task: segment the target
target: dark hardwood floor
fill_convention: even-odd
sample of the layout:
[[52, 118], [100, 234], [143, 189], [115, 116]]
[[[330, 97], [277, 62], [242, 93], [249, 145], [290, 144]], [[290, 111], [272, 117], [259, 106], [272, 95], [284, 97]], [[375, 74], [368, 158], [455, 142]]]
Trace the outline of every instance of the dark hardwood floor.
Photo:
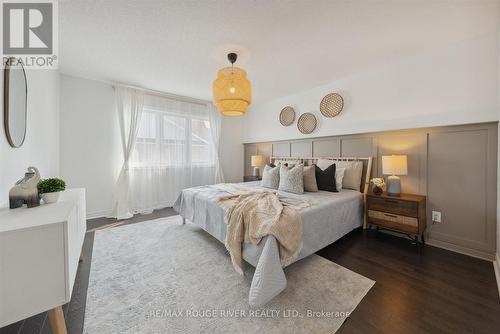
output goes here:
[[[405, 239], [372, 231], [359, 230], [354, 231], [335, 243], [318, 252], [318, 254], [347, 268], [376, 281], [374, 286], [346, 321], [338, 333], [489, 333], [500, 333], [500, 303], [492, 263], [429, 246], [419, 251]], [[85, 260], [79, 265], [71, 301], [64, 306], [68, 334], [80, 334], [83, 330], [84, 315], [94, 236], [95, 230], [117, 222], [112, 219], [100, 218], [88, 220], [88, 231], [84, 241], [83, 252]], [[51, 334], [46, 313], [45, 312], [0, 329], [0, 334]], [[122, 221], [120, 226], [177, 214], [170, 208], [155, 211], [149, 215], [137, 215], [130, 219]]]
[[419, 252], [405, 239], [373, 231], [357, 230], [317, 253], [338, 264], [376, 281], [374, 286], [345, 323], [340, 333], [500, 333], [500, 302], [492, 263], [427, 245]]

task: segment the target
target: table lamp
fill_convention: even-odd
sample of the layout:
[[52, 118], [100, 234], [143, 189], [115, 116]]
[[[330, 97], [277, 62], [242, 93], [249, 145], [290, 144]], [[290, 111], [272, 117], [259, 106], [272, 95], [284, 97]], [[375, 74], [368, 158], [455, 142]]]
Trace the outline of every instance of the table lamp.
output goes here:
[[253, 176], [258, 177], [260, 173], [259, 168], [261, 165], [262, 167], [263, 160], [263, 156], [261, 155], [253, 155], [255, 156], [251, 156], [251, 166], [254, 167], [253, 172]]
[[400, 180], [399, 175], [408, 175], [407, 164], [407, 155], [392, 155], [390, 156], [382, 156], [382, 173], [385, 175], [389, 175], [387, 185], [387, 191], [388, 195], [393, 196], [400, 196], [401, 190]]

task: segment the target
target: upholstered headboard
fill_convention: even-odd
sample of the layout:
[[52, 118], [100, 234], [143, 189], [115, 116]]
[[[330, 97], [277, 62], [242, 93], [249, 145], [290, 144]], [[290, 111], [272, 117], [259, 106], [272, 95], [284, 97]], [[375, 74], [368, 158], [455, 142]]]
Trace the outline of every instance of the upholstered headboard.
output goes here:
[[274, 156], [270, 158], [270, 162], [272, 163], [277, 160], [300, 161], [304, 163], [304, 165], [310, 165], [315, 163], [319, 159], [326, 159], [336, 161], [363, 161], [363, 171], [361, 181], [361, 185], [360, 190], [365, 194], [368, 192], [372, 169], [372, 157], [280, 157]]

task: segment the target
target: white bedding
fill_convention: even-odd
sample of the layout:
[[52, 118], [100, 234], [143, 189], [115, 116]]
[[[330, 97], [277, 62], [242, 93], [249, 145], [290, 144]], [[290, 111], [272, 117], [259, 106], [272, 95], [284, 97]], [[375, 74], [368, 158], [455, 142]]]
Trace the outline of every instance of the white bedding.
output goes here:
[[[359, 226], [363, 225], [363, 194], [357, 191], [344, 189], [337, 193], [323, 191], [315, 192], [307, 192], [302, 195], [282, 192], [284, 196], [303, 199], [313, 202], [312, 206], [299, 210], [303, 225], [303, 247], [297, 260], [312, 254], [332, 243]], [[243, 244], [243, 257], [245, 261], [256, 267], [249, 295], [249, 303], [256, 306], [262, 305], [269, 301], [286, 287], [286, 279], [280, 264], [277, 243], [273, 236], [268, 236], [257, 246], [250, 244]], [[217, 198], [228, 193], [207, 186], [184, 189], [173, 207], [181, 216], [201, 227], [222, 242], [224, 242], [226, 233], [226, 225], [224, 221], [224, 211], [216, 202]], [[238, 184], [250, 188], [273, 190], [260, 187], [261, 181]]]

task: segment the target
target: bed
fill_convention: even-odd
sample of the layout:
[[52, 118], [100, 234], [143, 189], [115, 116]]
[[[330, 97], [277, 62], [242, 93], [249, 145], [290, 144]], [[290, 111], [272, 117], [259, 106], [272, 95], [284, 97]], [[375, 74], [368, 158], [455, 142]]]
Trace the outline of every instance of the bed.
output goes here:
[[[295, 262], [308, 256], [329, 245], [348, 233], [364, 224], [364, 194], [367, 190], [369, 177], [371, 170], [372, 158], [346, 158], [326, 157], [331, 160], [363, 160], [363, 172], [360, 191], [345, 189], [335, 193], [326, 191], [312, 192], [306, 192], [301, 195], [283, 192], [284, 196], [310, 201], [313, 205], [299, 210], [303, 226], [303, 246]], [[272, 236], [267, 236], [256, 246], [246, 242], [243, 246], [242, 253], [244, 261], [255, 267], [255, 271], [249, 293], [249, 305], [254, 306], [260, 306], [265, 304], [286, 288], [286, 277], [280, 262], [278, 245], [276, 239]], [[217, 204], [217, 199], [228, 194], [215, 187], [209, 185], [184, 189], [173, 206], [183, 219], [191, 222], [203, 229], [223, 243], [226, 236], [226, 224], [224, 220], [225, 213], [223, 208]], [[236, 185], [257, 190], [273, 190], [261, 187], [261, 181], [248, 182]], [[279, 160], [300, 160], [306, 164], [314, 163], [317, 158], [294, 158], [272, 157], [271, 162]]]

